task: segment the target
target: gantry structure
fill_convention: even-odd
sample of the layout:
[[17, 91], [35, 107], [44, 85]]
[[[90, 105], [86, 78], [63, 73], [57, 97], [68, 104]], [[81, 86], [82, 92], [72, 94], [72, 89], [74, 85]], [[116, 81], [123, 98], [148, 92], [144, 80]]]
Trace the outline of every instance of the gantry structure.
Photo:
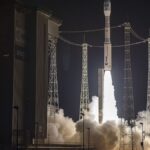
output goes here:
[[81, 85], [80, 100], [80, 106], [79, 119], [82, 119], [86, 110], [87, 112], [89, 109], [88, 105], [89, 103], [89, 92], [88, 77], [88, 45], [87, 43], [83, 43], [82, 46], [82, 74]]
[[[124, 122], [123, 120], [122, 125], [120, 137], [120, 149], [121, 149], [125, 150], [126, 148], [129, 149], [133, 150], [135, 149], [135, 145], [133, 131], [135, 124], [135, 120], [134, 103], [133, 89], [132, 80], [132, 76], [131, 61], [130, 46], [130, 42], [131, 26], [128, 22], [124, 24], [124, 59], [124, 79], [123, 96], [123, 103], [124, 107], [123, 114]], [[126, 133], [125, 129], [124, 131], [124, 126], [126, 126], [126, 125], [130, 127], [130, 132]], [[129, 142], [126, 143], [125, 141], [127, 141], [124, 139], [130, 139]]]
[[147, 111], [150, 111], [150, 36], [148, 39], [148, 82], [147, 87], [148, 85], [147, 90]]
[[146, 113], [147, 113], [146, 116], [147, 119], [146, 122], [147, 120], [146, 125], [146, 129], [145, 129], [147, 133], [146, 134], [150, 136], [150, 130], [149, 126], [150, 120], [149, 116], [150, 112], [150, 37], [149, 35], [148, 42], [148, 76], [147, 91], [147, 100]]
[[128, 126], [129, 125], [131, 124], [131, 120], [134, 120], [135, 119], [134, 106], [133, 88], [132, 81], [132, 77], [131, 64], [130, 47], [130, 28], [131, 30], [130, 22], [129, 24], [128, 22], [124, 24], [124, 38], [125, 42], [124, 53], [124, 85], [123, 89], [124, 91], [123, 95], [124, 107], [125, 105], [124, 110], [124, 116], [125, 120], [129, 121], [128, 122]]
[[55, 116], [55, 113], [58, 111], [59, 107], [58, 88], [57, 71], [57, 69], [56, 54], [56, 50], [57, 38], [52, 36], [52, 35], [49, 34], [48, 37], [48, 116]]

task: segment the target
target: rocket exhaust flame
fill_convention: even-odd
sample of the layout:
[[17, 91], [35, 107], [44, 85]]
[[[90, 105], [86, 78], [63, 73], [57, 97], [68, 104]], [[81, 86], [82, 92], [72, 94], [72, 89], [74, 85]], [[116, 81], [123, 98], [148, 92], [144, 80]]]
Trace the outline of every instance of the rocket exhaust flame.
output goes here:
[[114, 94], [114, 88], [112, 84], [112, 80], [111, 73], [110, 71], [105, 71], [104, 76], [104, 92], [103, 107], [103, 122], [109, 121], [111, 120], [118, 121], [117, 110], [116, 106], [116, 102]]

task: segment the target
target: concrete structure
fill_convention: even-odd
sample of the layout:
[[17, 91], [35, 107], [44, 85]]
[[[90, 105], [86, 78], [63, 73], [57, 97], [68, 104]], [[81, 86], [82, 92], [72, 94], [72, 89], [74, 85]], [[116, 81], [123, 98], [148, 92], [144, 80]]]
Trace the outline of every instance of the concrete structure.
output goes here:
[[[28, 64], [27, 61], [29, 58], [28, 56], [30, 49], [27, 49], [28, 45], [27, 33], [29, 29], [27, 25], [28, 8], [23, 7], [21, 3], [15, 3], [11, 1], [7, 1], [0, 4], [0, 18], [2, 21], [0, 25], [0, 73], [1, 71], [0, 80], [1, 84], [0, 85], [1, 94], [0, 95], [1, 102], [0, 103], [0, 118], [1, 122], [0, 127], [0, 149], [10, 149], [12, 141], [16, 144], [17, 142], [17, 138], [18, 136], [18, 141], [22, 143], [22, 142], [26, 128], [26, 124], [24, 118], [25, 111], [28, 111], [25, 108], [25, 103], [28, 98], [26, 91], [27, 87], [26, 83], [27, 79], [26, 73]], [[30, 65], [32, 66], [32, 61]]]
[[46, 117], [47, 111], [47, 106], [48, 88], [48, 21], [49, 15], [41, 11], [37, 11], [36, 16], [36, 72], [35, 91], [35, 97], [36, 101], [35, 104], [35, 122], [39, 123], [38, 124], [38, 131], [37, 129], [38, 138], [44, 138], [46, 137], [47, 129], [47, 115]]
[[[0, 119], [2, 120], [0, 126], [0, 149], [10, 149], [11, 145], [17, 145], [17, 143], [25, 145], [32, 143], [32, 139], [37, 138], [45, 139], [47, 136], [47, 113], [48, 91], [48, 33], [51, 27], [47, 27], [51, 19], [49, 19], [50, 15], [42, 11], [36, 10], [35, 8], [25, 7], [21, 2], [8, 1], [1, 4], [0, 7], [0, 19], [3, 20], [0, 25], [0, 83], [1, 81], [0, 88], [1, 91], [0, 96]], [[53, 19], [53, 25], [55, 28], [56, 25]]]
[[111, 8], [111, 4], [110, 0], [105, 0], [104, 3], [104, 7], [105, 23], [105, 35], [104, 50], [104, 70], [107, 71], [107, 70], [110, 71], [112, 67], [112, 50], [111, 46], [110, 33], [110, 20]]

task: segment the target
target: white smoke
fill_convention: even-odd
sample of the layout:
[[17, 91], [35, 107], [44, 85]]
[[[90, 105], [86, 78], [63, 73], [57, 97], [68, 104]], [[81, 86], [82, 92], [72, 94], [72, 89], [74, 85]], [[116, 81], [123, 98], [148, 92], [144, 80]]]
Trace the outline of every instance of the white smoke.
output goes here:
[[[118, 140], [118, 132], [117, 127], [115, 123], [111, 121], [112, 122], [107, 122], [103, 124], [94, 124], [96, 123], [90, 120], [86, 119], [84, 121], [84, 140], [85, 146], [86, 148], [88, 144], [89, 145], [93, 147], [95, 147], [100, 150], [101, 149], [105, 150], [109, 149], [113, 149], [117, 146]], [[81, 143], [83, 143], [83, 120], [78, 122], [77, 122], [76, 126], [77, 130], [77, 132], [80, 132], [81, 139]], [[88, 133], [89, 131], [90, 133], [90, 134]], [[90, 136], [87, 135], [89, 134]], [[88, 142], [89, 140], [89, 144]]]
[[63, 135], [60, 133], [59, 129], [60, 125], [55, 123], [50, 123], [48, 127], [48, 139], [47, 137], [48, 143], [58, 143], [56, 142], [60, 143], [64, 143]]
[[99, 123], [99, 98], [97, 96], [93, 96], [92, 99], [91, 103], [89, 105], [89, 111], [84, 111], [84, 113], [85, 117], [83, 118], [89, 119], [95, 122]]
[[[114, 91], [110, 72], [106, 75], [105, 82], [106, 86], [105, 92], [106, 92], [104, 96], [109, 95], [109, 99], [104, 99], [105, 102], [103, 108], [104, 106], [104, 111], [103, 113], [105, 117], [105, 121], [104, 122], [100, 124], [98, 121], [99, 116], [98, 112], [99, 108], [98, 101], [98, 97], [92, 97], [92, 101], [89, 105], [89, 111], [83, 113], [85, 114], [84, 119], [78, 120], [80, 121], [74, 122], [71, 118], [63, 116], [65, 115], [62, 109], [57, 113], [55, 115], [55, 119], [52, 119], [50, 124], [49, 122], [48, 127], [48, 135], [47, 142], [50, 143], [62, 143], [79, 144], [83, 145], [83, 138], [84, 140], [84, 145], [87, 149], [87, 146], [94, 147], [98, 150], [131, 150], [133, 145], [133, 150], [141, 150], [142, 148], [141, 144], [142, 138], [142, 134], [143, 136], [144, 146], [144, 150], [150, 150], [150, 139], [148, 135], [148, 134], [150, 130], [150, 113], [148, 112], [141, 112], [138, 114], [136, 122], [135, 127], [132, 128], [121, 122], [125, 122], [122, 120], [118, 119], [117, 114], [116, 102], [114, 96]], [[119, 121], [116, 121], [116, 117], [117, 119]], [[143, 126], [143, 131], [142, 128], [142, 124]]]
[[117, 125], [112, 121], [108, 121], [103, 124], [99, 124], [97, 121], [98, 115], [97, 111], [98, 109], [94, 112], [94, 108], [99, 106], [97, 102], [98, 98], [94, 96], [92, 101], [89, 106], [90, 110], [89, 112], [85, 113], [85, 115], [84, 120], [83, 120], [79, 120], [79, 121], [75, 123], [71, 118], [65, 117], [62, 109], [57, 113], [55, 115], [55, 119], [52, 119], [50, 125], [49, 123], [48, 132], [49, 137], [48, 135], [47, 143], [62, 143], [79, 144], [83, 145], [83, 121], [84, 121], [84, 142], [86, 148], [88, 144], [89, 145], [93, 147], [96, 147], [97, 150], [100, 149], [114, 149], [117, 145], [119, 137], [118, 138], [119, 132], [118, 128], [117, 130]]
[[93, 96], [92, 99], [92, 101], [89, 105], [89, 110], [93, 118], [93, 120], [97, 122], [98, 124], [99, 122], [99, 98], [97, 96]]
[[[48, 133], [46, 134], [48, 135], [46, 140], [48, 144], [49, 143], [60, 143], [71, 142], [71, 139], [74, 137], [75, 138], [76, 131], [75, 124], [71, 118], [67, 117], [64, 116], [64, 114], [63, 109], [61, 109], [55, 114], [54, 118], [51, 118], [47, 128]], [[79, 140], [78, 136], [76, 140], [79, 141]]]
[[[87, 149], [88, 144], [90, 147], [94, 147], [98, 150], [102, 150], [100, 149], [107, 150], [117, 150], [122, 148], [123, 150], [123, 142], [124, 142], [124, 149], [127, 150], [131, 150], [131, 132], [131, 128], [123, 124], [117, 123], [114, 121], [107, 121], [104, 123], [100, 124], [95, 121], [95, 119], [92, 119], [92, 115], [88, 115], [93, 113], [93, 110], [92, 113], [88, 112], [87, 117], [85, 115], [84, 122], [84, 145]], [[80, 144], [82, 147], [83, 141], [83, 119], [75, 123], [71, 118], [67, 117], [65, 117], [62, 108], [55, 116], [55, 120], [52, 120], [52, 123], [49, 124], [49, 135], [48, 143], [59, 143]], [[136, 127], [132, 129], [133, 130], [134, 148], [134, 149], [139, 150], [141, 150], [141, 139], [142, 141], [141, 127], [140, 122], [144, 120], [141, 116], [136, 118], [139, 118], [136, 122]], [[146, 150], [150, 150], [150, 138], [146, 136], [144, 140], [144, 149]], [[124, 132], [124, 140], [125, 141], [121, 141], [122, 136], [120, 135]], [[143, 111], [141, 115], [145, 114]], [[89, 106], [94, 106], [93, 104]], [[140, 117], [142, 118], [140, 121]]]

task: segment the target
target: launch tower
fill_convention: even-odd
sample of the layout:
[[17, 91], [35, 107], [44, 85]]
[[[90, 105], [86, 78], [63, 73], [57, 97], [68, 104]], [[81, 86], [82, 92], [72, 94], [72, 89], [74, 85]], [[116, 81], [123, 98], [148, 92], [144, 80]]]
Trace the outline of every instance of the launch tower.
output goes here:
[[[131, 31], [130, 23], [125, 23], [124, 26], [124, 31], [125, 37], [124, 35], [125, 40], [124, 55], [124, 86], [123, 100], [124, 110], [122, 116], [125, 120], [124, 124], [122, 121], [122, 127], [124, 127], [124, 125], [128, 125], [130, 128], [131, 129], [129, 135], [127, 132], [126, 134], [124, 130], [121, 130], [120, 143], [120, 149], [125, 149], [125, 146], [127, 149], [131, 148], [131, 150], [133, 150], [135, 149], [135, 145], [133, 131], [135, 124], [134, 103], [133, 93], [132, 78], [131, 66], [130, 49], [130, 29]], [[128, 142], [124, 139], [131, 139]]]
[[80, 108], [79, 119], [83, 119], [82, 118], [84, 114], [84, 111], [88, 111], [89, 97], [89, 93], [88, 78], [88, 45], [87, 43], [83, 43], [82, 46], [82, 73], [81, 86], [80, 101]]
[[146, 111], [147, 109], [146, 113], [147, 111], [147, 121], [146, 125], [147, 123], [146, 127], [147, 129], [145, 130], [149, 132], [146, 134], [150, 134], [150, 129], [148, 129], [149, 124], [150, 120], [149, 116], [150, 112], [150, 36], [148, 39], [148, 82], [147, 87], [148, 85], [147, 90], [147, 106]]
[[150, 36], [148, 39], [148, 81], [147, 94], [147, 110], [150, 111]]
[[[58, 89], [57, 71], [57, 67], [56, 54], [56, 49], [58, 33], [58, 29], [61, 24], [62, 23], [54, 18], [52, 18], [52, 19], [48, 21], [49, 28], [48, 31], [49, 35], [48, 33], [48, 109], [47, 114], [48, 112], [48, 117], [54, 117], [56, 112], [57, 112], [59, 108], [59, 104]], [[48, 119], [49, 121], [49, 118]]]
[[48, 82], [48, 108], [50, 115], [51, 116], [55, 114], [56, 110], [58, 110], [59, 106], [58, 93], [58, 88], [57, 73], [56, 56], [56, 39], [54, 38], [50, 35], [49, 34], [48, 41], [48, 60], [49, 64], [48, 62], [49, 67], [48, 65], [49, 70], [48, 73], [49, 71]]
[[131, 123], [131, 121], [135, 119], [134, 108], [134, 101], [133, 92], [132, 77], [131, 66], [130, 49], [130, 45], [129, 47], [130, 41], [130, 23], [125, 23], [125, 30], [124, 28], [125, 36], [125, 42], [124, 59], [124, 93], [123, 97], [124, 105], [125, 106], [124, 109], [124, 117], [126, 121], [127, 119], [129, 126]]

